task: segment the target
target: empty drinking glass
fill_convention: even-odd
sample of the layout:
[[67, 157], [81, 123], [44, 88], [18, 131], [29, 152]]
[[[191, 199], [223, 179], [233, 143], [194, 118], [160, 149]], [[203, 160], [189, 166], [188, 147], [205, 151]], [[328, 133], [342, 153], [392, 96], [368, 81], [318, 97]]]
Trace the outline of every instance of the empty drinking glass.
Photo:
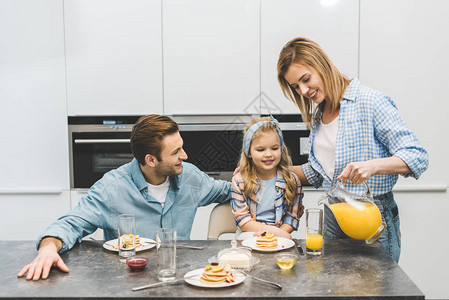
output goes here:
[[158, 276], [159, 281], [168, 281], [176, 279], [176, 230], [167, 228], [160, 228], [157, 232], [156, 240], [157, 244], [157, 254]]
[[136, 250], [136, 242], [135, 238], [136, 230], [135, 220], [135, 216], [130, 214], [120, 214], [118, 222], [118, 240], [119, 256], [122, 258], [126, 258], [130, 257], [135, 256]]

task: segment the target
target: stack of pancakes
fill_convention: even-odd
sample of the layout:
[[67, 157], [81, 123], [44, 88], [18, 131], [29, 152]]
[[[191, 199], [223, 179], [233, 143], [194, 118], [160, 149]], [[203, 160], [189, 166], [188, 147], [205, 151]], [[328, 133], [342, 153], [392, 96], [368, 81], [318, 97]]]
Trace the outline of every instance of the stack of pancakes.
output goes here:
[[257, 247], [259, 248], [266, 249], [270, 249], [277, 248], [278, 246], [278, 238], [273, 235], [275, 234], [265, 232], [263, 233], [262, 233], [260, 237], [257, 238], [256, 243]]
[[[128, 234], [126, 235], [122, 235], [121, 244], [121, 248], [124, 249], [129, 249], [133, 247], [133, 239], [134, 235], [132, 234]], [[140, 239], [139, 235], [135, 235], [135, 245], [136, 247], [140, 246]]]
[[225, 282], [234, 282], [234, 277], [231, 271], [231, 267], [227, 264], [224, 268], [223, 266], [216, 263], [212, 263], [211, 265], [207, 265], [204, 270], [200, 278], [201, 282], [208, 284], [217, 284]]

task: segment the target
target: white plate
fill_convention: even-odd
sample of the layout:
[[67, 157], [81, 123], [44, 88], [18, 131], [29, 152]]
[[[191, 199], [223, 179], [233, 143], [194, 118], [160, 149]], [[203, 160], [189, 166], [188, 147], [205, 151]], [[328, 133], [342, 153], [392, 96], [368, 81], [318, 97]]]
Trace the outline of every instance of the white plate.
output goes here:
[[[140, 238], [140, 245], [136, 248], [136, 252], [147, 250], [152, 248], [156, 246], [156, 242], [154, 240], [146, 238]], [[104, 248], [108, 250], [118, 252], [118, 248], [117, 246], [118, 242], [117, 239], [116, 239], [105, 242], [103, 245]]]
[[253, 237], [253, 238], [246, 239], [242, 241], [242, 245], [248, 247], [249, 247], [254, 250], [265, 252], [274, 252], [287, 249], [293, 247], [294, 245], [294, 241], [286, 238], [280, 237], [278, 237], [278, 244], [277, 248], [268, 249], [266, 248], [259, 248], [256, 243], [257, 237]]
[[224, 282], [217, 284], [209, 284], [203, 283], [200, 279], [201, 276], [204, 270], [204, 268], [200, 268], [202, 269], [197, 269], [189, 272], [185, 274], [184, 279], [188, 284], [193, 285], [198, 287], [213, 288], [220, 288], [232, 286], [237, 285], [241, 283], [245, 280], [245, 276], [241, 273], [233, 271], [232, 272], [234, 276], [235, 281], [230, 283], [226, 282]]

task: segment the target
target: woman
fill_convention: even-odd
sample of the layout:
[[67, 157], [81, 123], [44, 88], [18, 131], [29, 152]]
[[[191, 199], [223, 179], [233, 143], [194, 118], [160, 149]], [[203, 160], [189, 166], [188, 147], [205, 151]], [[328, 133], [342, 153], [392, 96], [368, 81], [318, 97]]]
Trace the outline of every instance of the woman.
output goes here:
[[[400, 174], [417, 178], [428, 168], [428, 153], [419, 143], [416, 137], [406, 126], [404, 120], [400, 117], [393, 101], [382, 93], [364, 86], [356, 79], [350, 80], [338, 70], [318, 44], [308, 39], [299, 37], [292, 40], [283, 47], [278, 60], [278, 79], [285, 96], [299, 106], [304, 122], [312, 129], [309, 139], [310, 150], [308, 163], [293, 168], [303, 184], [309, 184], [329, 190], [340, 179], [347, 183], [345, 188], [360, 195], [364, 190], [362, 182], [367, 181], [374, 196], [374, 200], [381, 212], [382, 216], [388, 227], [379, 239], [382, 245], [395, 261], [399, 260], [401, 243], [398, 210], [391, 191]], [[325, 212], [325, 238], [346, 238], [331, 213], [326, 207]]]

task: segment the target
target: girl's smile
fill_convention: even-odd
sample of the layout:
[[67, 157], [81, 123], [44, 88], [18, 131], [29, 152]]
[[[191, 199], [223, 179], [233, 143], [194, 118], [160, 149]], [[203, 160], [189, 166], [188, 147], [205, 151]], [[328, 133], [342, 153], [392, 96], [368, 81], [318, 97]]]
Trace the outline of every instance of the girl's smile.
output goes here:
[[271, 131], [260, 132], [258, 136], [252, 140], [250, 148], [250, 156], [255, 166], [258, 175], [260, 179], [265, 180], [270, 179], [276, 175], [277, 170], [277, 166], [281, 159], [281, 154], [280, 141], [278, 133], [273, 130], [269, 130]]

